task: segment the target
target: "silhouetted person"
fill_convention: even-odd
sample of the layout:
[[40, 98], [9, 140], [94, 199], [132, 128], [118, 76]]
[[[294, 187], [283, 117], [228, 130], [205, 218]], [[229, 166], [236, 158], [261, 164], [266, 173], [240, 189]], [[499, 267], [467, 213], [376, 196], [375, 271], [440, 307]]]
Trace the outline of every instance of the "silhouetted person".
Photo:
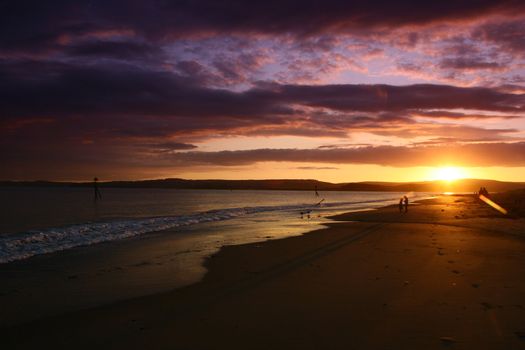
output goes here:
[[484, 187], [480, 187], [479, 193], [477, 194], [481, 195], [485, 195], [483, 196], [487, 197], [489, 196], [488, 190]]
[[399, 212], [402, 212], [403, 211], [403, 207], [404, 197], [401, 197], [399, 201]]
[[319, 197], [319, 194], [317, 190], [317, 185], [315, 185], [315, 196], [318, 197]]
[[404, 196], [404, 208], [405, 214], [408, 210], [409, 201], [407, 196]]
[[98, 187], [98, 178], [96, 177], [95, 176], [93, 184], [94, 192], [94, 200], [96, 201], [100, 199], [102, 199], [102, 197]]

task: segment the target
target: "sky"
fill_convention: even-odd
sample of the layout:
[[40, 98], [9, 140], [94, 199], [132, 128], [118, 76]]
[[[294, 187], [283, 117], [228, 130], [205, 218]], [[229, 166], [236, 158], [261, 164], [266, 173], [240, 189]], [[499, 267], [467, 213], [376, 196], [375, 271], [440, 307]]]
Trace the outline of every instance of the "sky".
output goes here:
[[102, 180], [167, 178], [231, 179], [301, 178], [335, 182], [372, 181], [422, 181], [442, 178], [444, 168], [454, 169], [456, 176], [525, 182], [525, 1], [455, 1], [304, 1], [180, 0], [176, 1], [144, 0], [65, 1], [7, 0], [0, 4], [0, 180], [36, 180], [85, 181], [96, 176]]

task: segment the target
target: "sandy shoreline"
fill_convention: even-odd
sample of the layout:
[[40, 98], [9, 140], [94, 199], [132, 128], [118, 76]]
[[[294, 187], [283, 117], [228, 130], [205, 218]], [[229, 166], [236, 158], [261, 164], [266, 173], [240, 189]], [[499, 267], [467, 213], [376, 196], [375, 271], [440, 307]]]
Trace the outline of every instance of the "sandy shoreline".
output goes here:
[[297, 237], [224, 248], [207, 261], [208, 272], [200, 283], [166, 293], [134, 299], [88, 310], [70, 313], [25, 324], [0, 329], [1, 343], [10, 348], [33, 348], [37, 347], [195, 349], [239, 348], [384, 349], [437, 349], [449, 346], [460, 349], [518, 349], [525, 348], [525, 230], [525, 220], [505, 218], [469, 197], [442, 197], [411, 207], [407, 214], [400, 214], [394, 206], [378, 210], [340, 215], [329, 227]]

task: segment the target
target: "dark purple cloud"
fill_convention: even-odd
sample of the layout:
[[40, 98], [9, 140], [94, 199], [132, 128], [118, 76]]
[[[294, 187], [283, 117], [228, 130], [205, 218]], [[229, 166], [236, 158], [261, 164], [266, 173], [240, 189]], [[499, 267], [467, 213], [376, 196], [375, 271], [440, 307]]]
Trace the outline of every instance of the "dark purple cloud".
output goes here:
[[523, 117], [519, 115], [496, 114], [496, 115], [477, 113], [468, 113], [454, 112], [443, 110], [434, 110], [432, 111], [414, 111], [414, 115], [419, 116], [424, 116], [433, 118], [438, 119], [442, 118], [445, 119], [451, 119], [456, 120], [473, 118], [474, 119], [487, 119], [491, 118], [502, 119], [518, 119]]
[[[165, 152], [139, 153], [131, 157], [125, 152], [120, 152], [113, 148], [104, 148], [103, 145], [85, 144], [83, 150], [79, 148], [64, 150], [54, 146], [31, 150], [35, 158], [29, 163], [15, 153], [3, 158], [8, 160], [1, 177], [20, 179], [50, 178], [59, 179], [86, 178], [95, 172], [105, 179], [116, 178], [130, 178], [158, 176], [189, 169], [249, 166], [259, 162], [319, 163], [319, 166], [312, 165], [300, 170], [332, 170], [325, 164], [372, 164], [397, 167], [459, 165], [481, 167], [490, 166], [525, 167], [525, 142], [509, 143], [492, 143], [456, 144], [426, 144], [407, 146], [377, 146], [350, 148], [312, 149], [262, 149], [210, 152]], [[96, 153], [90, 153], [85, 150], [91, 147], [96, 147]]]
[[81, 2], [62, 1], [44, 2], [33, 0], [6, 1], [1, 5], [0, 44], [5, 49], [35, 48], [54, 44], [65, 35], [84, 35], [90, 32], [127, 29], [153, 40], [164, 40], [171, 37], [214, 32], [231, 33], [264, 33], [273, 34], [294, 33], [300, 35], [308, 35], [326, 32], [343, 32], [356, 29], [424, 24], [436, 21], [468, 19], [491, 13], [513, 14], [522, 10], [525, 5], [520, 0], [467, 0], [459, 2], [444, 2], [423, 3], [415, 0], [391, 1], [325, 1], [318, 3], [295, 0], [270, 0], [262, 2], [248, 2], [236, 0], [218, 1], [210, 0], [188, 1], [132, 1], [116, 0]]
[[525, 30], [525, 23], [522, 18], [514, 21], [502, 20], [488, 23], [479, 27], [473, 32], [472, 37], [477, 40], [481, 40], [489, 42], [508, 52], [522, 56], [525, 54], [525, 38], [523, 34]]
[[[61, 125], [73, 124], [95, 132], [123, 135], [165, 135], [185, 131], [242, 129], [260, 127], [282, 127], [280, 134], [286, 134], [286, 129], [303, 126], [305, 130], [317, 128], [320, 135], [325, 131], [338, 132], [357, 127], [375, 128], [394, 123], [413, 124], [410, 116], [416, 109], [429, 116], [443, 117], [428, 109], [450, 109], [457, 108], [516, 113], [525, 111], [525, 95], [509, 93], [489, 88], [466, 88], [442, 85], [419, 85], [401, 86], [379, 85], [297, 85], [266, 84], [241, 92], [210, 88], [200, 85], [199, 78], [195, 79], [168, 71], [139, 69], [120, 65], [102, 64], [86, 67], [62, 63], [26, 62], [0, 62], [0, 101], [2, 117], [8, 122], [16, 123], [23, 119], [48, 118], [56, 120]], [[267, 133], [269, 129], [261, 129], [261, 134]]]
[[[523, 111], [525, 107], [525, 95], [504, 93], [494, 89], [478, 87], [467, 88], [442, 85], [420, 84], [407, 86], [371, 85], [341, 85], [307, 86], [291, 85], [275, 86], [274, 93], [279, 98], [284, 98], [291, 102], [317, 107], [321, 107], [339, 110], [376, 112], [381, 111], [399, 111], [417, 108], [425, 109], [436, 108], [462, 108], [501, 111]], [[261, 91], [260, 94], [266, 94], [269, 92]]]
[[493, 70], [499, 70], [504, 69], [508, 66], [506, 64], [494, 61], [488, 61], [482, 57], [457, 57], [453, 58], [449, 58], [443, 59], [440, 63], [440, 67], [444, 69], [470, 70], [484, 69]]
[[377, 164], [387, 166], [407, 167], [414, 166], [441, 166], [446, 164], [450, 165], [473, 166], [525, 166], [525, 142], [517, 143], [482, 143], [462, 145], [438, 146], [386, 146], [328, 149], [260, 149], [241, 151], [197, 152], [178, 153], [168, 156], [166, 160], [176, 166], [183, 164], [232, 166], [247, 165], [259, 162], [271, 161], [284, 162], [300, 162], [350, 164]]
[[[137, 136], [168, 135], [182, 132], [243, 129], [248, 134], [257, 134], [258, 127], [261, 134], [307, 134], [318, 135], [344, 132], [353, 128], [381, 128], [395, 124], [411, 125], [415, 123], [410, 117], [414, 113], [431, 117], [460, 118], [458, 113], [431, 111], [462, 108], [494, 112], [518, 113], [525, 111], [525, 95], [506, 92], [495, 88], [468, 88], [426, 84], [403, 86], [377, 85], [299, 85], [265, 84], [240, 92], [203, 87], [198, 76], [177, 74], [167, 70], [155, 70], [104, 63], [85, 67], [72, 64], [31, 61], [20, 62], [0, 61], [0, 104], [5, 126], [18, 125], [24, 120], [47, 118], [58, 122], [53, 128], [68, 127], [101, 134]], [[189, 73], [193, 69], [199, 73], [199, 67], [188, 61], [186, 68]], [[480, 118], [480, 113], [464, 113], [461, 117]], [[515, 116], [509, 113], [506, 118]]]
[[35, 61], [25, 62], [0, 62], [0, 85], [2, 113], [7, 116], [31, 116], [35, 114], [56, 116], [76, 114], [93, 115], [174, 115], [190, 117], [195, 116], [203, 117], [214, 116], [242, 117], [246, 115], [260, 115], [268, 113], [278, 114], [291, 112], [286, 108], [276, 108], [276, 104], [264, 105], [261, 97], [254, 93], [237, 93], [226, 90], [210, 89], [198, 86], [193, 79], [165, 71], [144, 70], [134, 67], [106, 64], [107, 65], [80, 66], [58, 63], [48, 63]]
[[[443, 140], [439, 146], [460, 141], [514, 141], [520, 136], [516, 121], [525, 111], [522, 74], [516, 61], [523, 56], [523, 21], [525, 2], [514, 0], [504, 1], [470, 0], [458, 2], [382, 1], [327, 1], [316, 3], [295, 0], [262, 2], [197, 0], [193, 1], [132, 1], [116, 0], [83, 2], [22, 0], [3, 2], [0, 6], [0, 146], [10, 152], [1, 152], [0, 161], [19, 172], [32, 166], [79, 169], [95, 164], [123, 164], [122, 168], [168, 167], [172, 164], [216, 164], [205, 159], [213, 155], [194, 151], [205, 140], [234, 136], [290, 136], [339, 138], [329, 142], [345, 144], [354, 132], [389, 138]], [[368, 77], [371, 67], [384, 65], [387, 61], [406, 71], [404, 84], [333, 84], [326, 81], [354, 81], [354, 75]], [[324, 147], [317, 154], [315, 150], [289, 151], [289, 158], [321, 162], [321, 155], [336, 160], [343, 151], [337, 147]], [[400, 149], [364, 147], [355, 149], [351, 147], [347, 149], [359, 162], [360, 152], [374, 155], [379, 149], [404, 164], [400, 156], [394, 156]], [[284, 150], [254, 150], [253, 159], [285, 161]], [[218, 164], [241, 164], [245, 153], [217, 153]], [[446, 80], [419, 79], [415, 77], [434, 74]], [[481, 121], [488, 118], [497, 125], [481, 125]], [[435, 83], [410, 84], [405, 81], [430, 81]], [[463, 77], [462, 86], [456, 86], [458, 77]]]
[[146, 143], [138, 144], [137, 147], [146, 149], [152, 152], [170, 152], [174, 151], [187, 150], [195, 149], [198, 147], [191, 144], [169, 141], [167, 142], [158, 142]]
[[94, 58], [92, 59], [103, 58], [129, 60], [137, 61], [143, 59], [153, 61], [161, 61], [161, 59], [165, 57], [165, 54], [159, 46], [144, 42], [134, 41], [94, 40], [90, 40], [88, 41], [80, 42], [69, 45], [64, 48], [63, 52], [70, 56], [80, 56], [86, 58]]

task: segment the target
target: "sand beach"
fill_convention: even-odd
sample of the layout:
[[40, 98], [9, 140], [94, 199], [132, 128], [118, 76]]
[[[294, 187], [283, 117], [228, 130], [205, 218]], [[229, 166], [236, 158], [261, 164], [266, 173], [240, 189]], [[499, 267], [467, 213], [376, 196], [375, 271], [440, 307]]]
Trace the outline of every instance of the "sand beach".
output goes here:
[[201, 282], [165, 293], [140, 297], [0, 328], [1, 342], [6, 349], [62, 348], [93, 349], [351, 349], [525, 349], [525, 221], [521, 215], [520, 192], [495, 198], [504, 206], [513, 207], [508, 216], [502, 215], [471, 196], [443, 196], [411, 205], [407, 213], [400, 213], [395, 205], [372, 211], [349, 213], [335, 217], [328, 227], [296, 237], [223, 248], [206, 261], [207, 272]]

